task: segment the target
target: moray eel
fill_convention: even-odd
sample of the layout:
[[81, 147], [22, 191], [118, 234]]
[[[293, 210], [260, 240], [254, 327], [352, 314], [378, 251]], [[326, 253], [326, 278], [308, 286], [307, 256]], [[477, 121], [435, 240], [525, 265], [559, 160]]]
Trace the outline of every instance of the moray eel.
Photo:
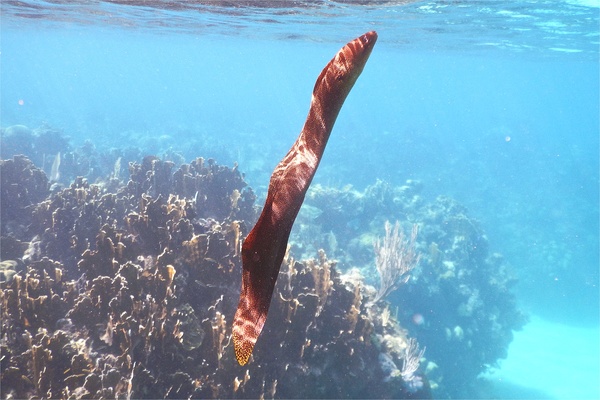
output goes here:
[[245, 365], [248, 361], [266, 320], [275, 284], [286, 249], [291, 229], [319, 164], [331, 132], [339, 112], [346, 98], [363, 69], [377, 39], [377, 32], [371, 31], [353, 40], [344, 46], [325, 67], [319, 76], [314, 87], [309, 111], [305, 124], [297, 140], [287, 154], [275, 169], [271, 177], [265, 204], [259, 219], [244, 241], [242, 248], [242, 259], [243, 267], [240, 299], [233, 323], [232, 333], [236, 358], [240, 365]]

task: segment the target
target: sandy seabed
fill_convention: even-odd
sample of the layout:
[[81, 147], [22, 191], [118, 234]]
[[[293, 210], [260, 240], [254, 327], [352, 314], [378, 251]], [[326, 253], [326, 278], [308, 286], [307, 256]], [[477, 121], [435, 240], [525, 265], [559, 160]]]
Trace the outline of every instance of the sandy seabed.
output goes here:
[[600, 399], [600, 327], [575, 327], [545, 320], [532, 315], [531, 321], [520, 331], [515, 333], [514, 341], [510, 345], [507, 359], [502, 362], [499, 369], [486, 376], [494, 385], [493, 394], [494, 398], [518, 399]]

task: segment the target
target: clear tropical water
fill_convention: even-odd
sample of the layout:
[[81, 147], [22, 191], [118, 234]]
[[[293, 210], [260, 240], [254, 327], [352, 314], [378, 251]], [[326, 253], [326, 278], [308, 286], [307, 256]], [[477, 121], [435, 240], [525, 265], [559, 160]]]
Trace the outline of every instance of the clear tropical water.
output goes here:
[[60, 1], [2, 1], [0, 117], [1, 127], [19, 124], [35, 127], [45, 124], [61, 129], [78, 145], [89, 139], [98, 147], [138, 147], [145, 153], [160, 155], [168, 149], [181, 153], [188, 161], [200, 155], [215, 157], [222, 165], [238, 162], [249, 184], [263, 197], [271, 171], [293, 142], [304, 121], [314, 81], [323, 66], [344, 43], [368, 30], [377, 29], [380, 38], [369, 62], [342, 110], [315, 181], [330, 185], [364, 187], [380, 178], [398, 185], [411, 178], [423, 181], [425, 196], [450, 195], [465, 204], [486, 230], [492, 251], [502, 253], [519, 274], [518, 297], [521, 306], [532, 314], [531, 322], [517, 334], [506, 359], [488, 377], [499, 397], [528, 398], [600, 398], [598, 333], [599, 63], [599, 4], [597, 0], [567, 1], [479, 1], [364, 2], [364, 6], [349, 2], [246, 2], [246, 6], [226, 7], [179, 2], [89, 2], [80, 6]]

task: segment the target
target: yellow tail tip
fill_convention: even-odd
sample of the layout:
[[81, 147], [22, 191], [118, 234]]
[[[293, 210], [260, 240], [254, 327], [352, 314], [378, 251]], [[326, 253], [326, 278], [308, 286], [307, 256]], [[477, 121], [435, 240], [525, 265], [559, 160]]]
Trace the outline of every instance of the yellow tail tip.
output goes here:
[[246, 365], [248, 362], [252, 353], [254, 345], [249, 341], [242, 338], [235, 334], [234, 333], [233, 337], [235, 353], [236, 358], [239, 364], [242, 366]]

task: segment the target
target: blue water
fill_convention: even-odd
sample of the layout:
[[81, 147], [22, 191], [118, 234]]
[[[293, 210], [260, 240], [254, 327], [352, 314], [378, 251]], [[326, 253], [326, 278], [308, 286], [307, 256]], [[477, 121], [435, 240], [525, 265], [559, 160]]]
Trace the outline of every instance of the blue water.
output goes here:
[[[263, 197], [271, 171], [294, 141], [304, 121], [314, 80], [323, 66], [343, 44], [367, 30], [376, 29], [380, 37], [373, 54], [342, 110], [315, 181], [330, 185], [363, 188], [380, 178], [398, 185], [408, 179], [421, 179], [427, 199], [444, 194], [458, 199], [480, 221], [489, 238], [491, 251], [502, 253], [517, 272], [520, 280], [516, 289], [520, 305], [535, 317], [516, 337], [507, 359], [491, 379], [500, 397], [599, 398], [598, 324], [599, 240], [599, 9], [599, 1], [480, 1], [427, 1], [401, 5], [373, 3], [365, 6], [325, 2], [296, 2], [296, 8], [265, 8], [266, 3], [255, 3], [249, 8], [223, 8], [172, 2], [169, 8], [147, 2], [140, 6], [95, 2], [82, 6], [40, 1], [2, 1], [0, 117], [1, 127], [19, 124], [36, 127], [46, 123], [67, 133], [75, 147], [90, 139], [98, 148], [137, 146], [150, 155], [171, 148], [190, 160], [198, 156], [214, 157], [223, 165], [238, 162], [249, 184]], [[548, 330], [565, 335], [545, 335]]]

